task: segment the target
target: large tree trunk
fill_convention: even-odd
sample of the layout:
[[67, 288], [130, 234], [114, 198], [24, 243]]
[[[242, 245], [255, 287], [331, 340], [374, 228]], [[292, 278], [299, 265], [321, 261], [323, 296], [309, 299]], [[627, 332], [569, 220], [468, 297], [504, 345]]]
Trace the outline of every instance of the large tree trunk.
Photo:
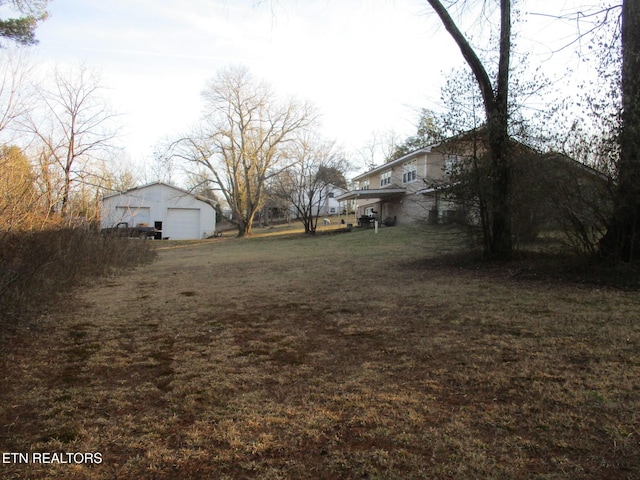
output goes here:
[[245, 223], [242, 221], [241, 221], [237, 223], [238, 233], [237, 237], [243, 237], [247, 236], [247, 231]]
[[239, 237], [247, 236], [251, 236], [253, 232], [253, 226], [255, 215], [258, 209], [254, 208], [251, 208], [247, 215], [243, 220], [244, 231], [239, 233]]
[[[511, 177], [509, 163], [508, 113], [508, 97], [511, 37], [511, 0], [500, 0], [501, 14], [501, 26], [498, 76], [495, 91], [486, 69], [466, 38], [458, 28], [446, 9], [439, 0], [427, 0], [439, 17], [445, 27], [456, 43], [475, 77], [482, 95], [487, 120], [488, 152], [491, 160], [491, 197], [487, 205], [488, 209], [487, 215], [491, 225], [483, 225], [485, 253], [489, 256], [507, 258], [512, 254], [510, 195]], [[485, 237], [490, 233], [490, 238]]]
[[640, 9], [636, 0], [624, 0], [622, 14], [622, 109], [620, 139], [620, 154], [618, 168], [618, 182], [614, 200], [614, 209], [611, 221], [606, 234], [600, 242], [600, 254], [628, 262], [640, 259], [640, 74]]
[[511, 179], [509, 155], [508, 118], [508, 99], [511, 35], [511, 9], [510, 0], [501, 0], [501, 23], [499, 67], [495, 97], [495, 111], [487, 112], [490, 152], [492, 160], [492, 166], [491, 170], [493, 195], [492, 202], [492, 234], [491, 255], [508, 258], [512, 253], [511, 218], [510, 200], [511, 190]]

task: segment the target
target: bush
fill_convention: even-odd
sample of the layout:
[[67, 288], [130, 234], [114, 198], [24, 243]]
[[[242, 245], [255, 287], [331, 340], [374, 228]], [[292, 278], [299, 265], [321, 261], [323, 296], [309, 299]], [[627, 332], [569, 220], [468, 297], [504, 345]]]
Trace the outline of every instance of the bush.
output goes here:
[[105, 237], [87, 229], [67, 227], [28, 232], [6, 233], [0, 237], [0, 303], [3, 307], [0, 313], [0, 321], [3, 326], [17, 324], [21, 318], [40, 312], [48, 306], [53, 304], [64, 294], [92, 278], [111, 273], [116, 270], [131, 267], [151, 260], [155, 254], [150, 242], [114, 237]]

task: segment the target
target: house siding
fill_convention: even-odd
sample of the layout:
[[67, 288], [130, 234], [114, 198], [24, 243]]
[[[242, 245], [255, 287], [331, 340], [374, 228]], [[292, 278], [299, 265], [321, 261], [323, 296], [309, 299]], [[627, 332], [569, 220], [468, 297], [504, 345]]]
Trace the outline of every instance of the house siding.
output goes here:
[[341, 213], [340, 203], [334, 198], [346, 192], [346, 190], [342, 188], [333, 185], [329, 185], [323, 193], [323, 197], [324, 199], [323, 203], [319, 208], [318, 216], [326, 216], [333, 215]]
[[[394, 189], [403, 188], [406, 192], [402, 197], [387, 200], [381, 199], [358, 200], [357, 209], [357, 216], [365, 215], [373, 209], [376, 213], [377, 217], [380, 221], [393, 220], [398, 224], [407, 224], [429, 220], [430, 211], [440, 206], [440, 201], [433, 195], [424, 195], [416, 193], [435, 183], [446, 181], [446, 176], [444, 170], [444, 154], [436, 149], [427, 148], [410, 154], [359, 176], [354, 179], [360, 185], [368, 183], [370, 189]], [[413, 163], [415, 167], [415, 176], [407, 177], [408, 165]], [[390, 170], [390, 180], [382, 184], [381, 179], [387, 177]]]

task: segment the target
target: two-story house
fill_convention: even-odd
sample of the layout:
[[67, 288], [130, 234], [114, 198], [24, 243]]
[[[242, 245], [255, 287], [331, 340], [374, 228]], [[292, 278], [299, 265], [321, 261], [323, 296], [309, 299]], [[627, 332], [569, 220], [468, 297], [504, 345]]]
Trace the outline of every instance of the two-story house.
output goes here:
[[318, 207], [318, 216], [329, 216], [341, 213], [340, 207], [340, 203], [336, 198], [348, 191], [341, 187], [329, 183], [321, 192], [320, 201]]
[[450, 154], [443, 144], [436, 144], [418, 150], [357, 176], [353, 180], [355, 189], [337, 197], [340, 202], [355, 202], [355, 221], [359, 223], [373, 217], [381, 223], [392, 224], [405, 224], [423, 220], [436, 222], [445, 212], [455, 208], [448, 202], [443, 200], [441, 192], [434, 185], [447, 183], [452, 164], [457, 160], [456, 156]]
[[[340, 202], [355, 202], [353, 224], [367, 224], [374, 218], [383, 224], [409, 224], [422, 221], [432, 223], [461, 219], [473, 223], [479, 222], [474, 201], [456, 200], [451, 188], [459, 185], [460, 177], [451, 178], [457, 169], [468, 167], [470, 160], [483, 158], [485, 134], [482, 127], [423, 148], [373, 169], [354, 178], [355, 189], [337, 197]], [[607, 217], [611, 202], [607, 194], [611, 179], [590, 167], [558, 153], [543, 153], [514, 140], [510, 149], [511, 189], [510, 196], [513, 234], [522, 239], [535, 237], [540, 228], [556, 228], [563, 225], [575, 225], [578, 220], [591, 229], [600, 228], [599, 219]]]
[[341, 195], [347, 192], [347, 190], [333, 184], [327, 184], [327, 185], [313, 192], [312, 206], [309, 202], [308, 194], [300, 193], [296, 193], [298, 200], [297, 206], [292, 204], [288, 206], [291, 218], [297, 218], [299, 214], [298, 208], [310, 211], [313, 216], [326, 217], [340, 214], [342, 210], [341, 207], [341, 202], [337, 200]]

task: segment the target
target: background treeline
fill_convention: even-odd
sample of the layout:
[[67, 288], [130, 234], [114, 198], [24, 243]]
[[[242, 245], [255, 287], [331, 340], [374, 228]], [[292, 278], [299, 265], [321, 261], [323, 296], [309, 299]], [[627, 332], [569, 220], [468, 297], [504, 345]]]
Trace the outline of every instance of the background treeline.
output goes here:
[[95, 190], [88, 195], [89, 188], [81, 188], [69, 196], [67, 211], [63, 216], [60, 207], [61, 201], [55, 201], [56, 184], [51, 177], [39, 174], [33, 166], [32, 160], [17, 147], [1, 146], [0, 151], [0, 306], [0, 324], [3, 329], [19, 324], [19, 320], [42, 313], [73, 288], [90, 282], [92, 277], [107, 274], [119, 269], [132, 266], [151, 259], [153, 255], [149, 242], [100, 235], [97, 220], [97, 203], [99, 199], [99, 190]]
[[0, 222], [0, 320], [3, 327], [15, 324], [27, 315], [32, 316], [58, 300], [60, 295], [98, 275], [148, 260], [152, 255], [151, 247], [143, 242], [128, 242], [124, 239], [102, 237], [99, 233], [99, 213], [100, 199], [105, 193], [130, 187], [136, 183], [135, 175], [128, 170], [119, 168], [118, 150], [115, 141], [117, 130], [114, 116], [102, 98], [99, 80], [84, 67], [65, 70], [56, 67], [41, 77], [24, 50], [1, 49], [0, 54]]

